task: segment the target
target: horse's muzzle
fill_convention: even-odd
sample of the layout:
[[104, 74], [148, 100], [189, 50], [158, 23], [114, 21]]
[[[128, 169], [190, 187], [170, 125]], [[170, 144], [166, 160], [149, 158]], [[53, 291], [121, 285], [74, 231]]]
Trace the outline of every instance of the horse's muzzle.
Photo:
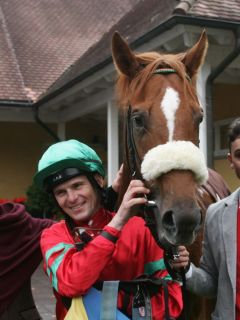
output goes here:
[[202, 217], [200, 208], [196, 207], [190, 209], [180, 209], [179, 207], [175, 207], [167, 210], [163, 213], [162, 218], [162, 230], [159, 229], [159, 236], [163, 231], [163, 236], [167, 242], [173, 245], [189, 245], [193, 243], [202, 224]]

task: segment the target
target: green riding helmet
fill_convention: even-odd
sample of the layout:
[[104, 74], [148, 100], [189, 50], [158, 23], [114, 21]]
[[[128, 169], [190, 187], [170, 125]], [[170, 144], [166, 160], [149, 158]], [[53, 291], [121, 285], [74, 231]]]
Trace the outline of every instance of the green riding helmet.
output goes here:
[[34, 181], [38, 186], [42, 188], [44, 187], [51, 190], [57, 185], [66, 181], [75, 176], [86, 173], [99, 173], [103, 177], [105, 176], [104, 167], [103, 169], [102, 161], [94, 150], [85, 144], [73, 139], [67, 141], [59, 142], [52, 145], [47, 149], [41, 158], [38, 164], [38, 171], [34, 177]]

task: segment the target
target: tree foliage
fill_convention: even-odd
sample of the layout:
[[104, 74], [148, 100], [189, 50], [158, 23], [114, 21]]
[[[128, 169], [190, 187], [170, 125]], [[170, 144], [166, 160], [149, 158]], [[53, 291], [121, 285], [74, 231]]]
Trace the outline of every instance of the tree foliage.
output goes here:
[[37, 186], [33, 183], [28, 189], [26, 193], [27, 197], [26, 201], [25, 202], [26, 210], [34, 217], [40, 218], [59, 219], [63, 216], [62, 215], [53, 197], [53, 195], [48, 193]]

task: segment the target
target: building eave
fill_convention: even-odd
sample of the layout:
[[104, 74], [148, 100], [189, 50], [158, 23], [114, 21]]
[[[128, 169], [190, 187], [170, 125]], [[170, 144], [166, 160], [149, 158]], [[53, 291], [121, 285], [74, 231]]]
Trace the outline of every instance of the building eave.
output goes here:
[[[131, 43], [131, 47], [134, 49], [149, 41], [160, 34], [164, 32], [169, 30], [175, 26], [179, 24], [186, 25], [198, 26], [204, 28], [215, 28], [219, 29], [230, 30], [234, 32], [239, 28], [240, 22], [236, 22], [225, 20], [209, 18], [202, 17], [198, 17], [183, 15], [175, 15], [170, 18], [162, 23], [158, 26], [135, 40]], [[95, 65], [91, 68], [80, 74], [76, 77], [61, 87], [47, 95], [42, 98], [32, 105], [35, 107], [41, 107], [51, 100], [73, 87], [87, 78], [91, 76], [112, 63], [112, 57], [110, 56], [103, 61]]]

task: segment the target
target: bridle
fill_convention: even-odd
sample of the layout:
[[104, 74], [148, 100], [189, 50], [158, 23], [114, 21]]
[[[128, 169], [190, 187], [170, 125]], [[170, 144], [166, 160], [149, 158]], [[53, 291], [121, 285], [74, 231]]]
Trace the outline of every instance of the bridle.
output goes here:
[[[126, 128], [126, 134], [128, 153], [128, 163], [130, 170], [132, 179], [138, 179], [144, 181], [139, 168], [141, 160], [137, 151], [133, 131], [131, 119], [132, 111], [131, 105], [130, 104], [127, 111]], [[154, 210], [158, 210], [156, 202], [152, 200], [148, 200], [148, 202], [144, 205], [143, 210], [145, 224], [149, 229], [157, 244], [162, 248], [164, 248], [164, 246], [161, 242], [158, 236], [157, 231], [156, 225], [154, 217]], [[179, 255], [176, 247], [171, 246], [167, 248], [166, 247], [164, 253], [165, 257], [169, 257], [175, 259], [179, 257]], [[169, 315], [168, 304], [168, 293], [165, 286], [164, 290], [165, 308], [166, 319], [170, 319]], [[181, 279], [185, 287], [185, 274], [181, 273]]]
[[[140, 166], [141, 160], [136, 147], [131, 120], [132, 109], [130, 104], [127, 111], [126, 132], [127, 138], [128, 157], [127, 159], [131, 174], [131, 179], [138, 179], [144, 182], [141, 172], [139, 168]], [[150, 230], [155, 240], [160, 247], [168, 251], [168, 254], [171, 254], [174, 259], [177, 259], [179, 256], [175, 246], [168, 246], [160, 241], [159, 237], [158, 237], [156, 225], [154, 217], [154, 210], [158, 210], [157, 205], [153, 198], [151, 192], [150, 195], [146, 196], [148, 200], [146, 204], [144, 205], [143, 209], [145, 224]]]
[[[126, 123], [126, 133], [127, 151], [128, 155], [127, 159], [132, 179], [138, 179], [144, 182], [141, 172], [140, 165], [141, 167], [141, 159], [138, 152], [135, 142], [132, 123], [132, 107], [130, 103], [127, 110]], [[148, 197], [148, 201], [144, 207], [144, 217], [146, 225], [150, 230], [154, 238], [158, 245], [164, 248], [164, 244], [160, 242], [157, 232], [156, 225], [154, 217], [154, 212], [157, 208], [156, 202], [152, 198], [152, 193]], [[175, 69], [169, 68], [159, 68], [152, 72], [155, 74], [168, 74], [177, 73]], [[177, 257], [177, 253], [173, 254]]]
[[[135, 142], [132, 123], [132, 107], [130, 103], [126, 113], [126, 131], [127, 155], [127, 160], [131, 175], [131, 179], [138, 179], [144, 181], [142, 176], [140, 167], [141, 165], [141, 159], [138, 152]], [[143, 209], [145, 224], [149, 229], [156, 242], [161, 248], [165, 249], [164, 257], [170, 257], [171, 259], [175, 259], [179, 258], [179, 254], [177, 248], [173, 246], [169, 246], [166, 248], [164, 244], [160, 240], [158, 236], [155, 219], [154, 218], [154, 211], [158, 209], [156, 203], [152, 198], [151, 192], [148, 196], [148, 202], [144, 205]], [[185, 298], [186, 293], [185, 284], [186, 281], [184, 269], [180, 270], [180, 277], [183, 284], [183, 304], [185, 304], [186, 296]], [[176, 73], [175, 69], [167, 68], [162, 68], [154, 70], [153, 74], [165, 74]], [[168, 314], [168, 302], [165, 303], [166, 309], [166, 314]], [[184, 309], [184, 312], [183, 316], [185, 320], [187, 319]], [[190, 79], [187, 75], [187, 78], [190, 82]]]
[[[141, 175], [141, 171], [139, 168], [141, 161], [136, 146], [134, 137], [132, 124], [131, 120], [132, 110], [131, 104], [129, 104], [127, 112], [126, 130], [127, 132], [127, 143], [129, 158], [128, 156], [129, 166], [132, 177], [137, 178], [141, 180], [143, 180], [142, 173]], [[176, 70], [175, 70], [171, 68], [159, 68], [155, 70], [154, 69], [153, 74], [167, 74], [176, 73]]]
[[139, 169], [141, 161], [136, 146], [133, 132], [132, 121], [131, 117], [132, 113], [132, 108], [130, 104], [128, 107], [127, 114], [126, 128], [127, 134], [126, 136], [127, 140], [128, 154], [128, 162], [132, 178], [137, 178], [135, 179], [143, 180], [140, 169]]

